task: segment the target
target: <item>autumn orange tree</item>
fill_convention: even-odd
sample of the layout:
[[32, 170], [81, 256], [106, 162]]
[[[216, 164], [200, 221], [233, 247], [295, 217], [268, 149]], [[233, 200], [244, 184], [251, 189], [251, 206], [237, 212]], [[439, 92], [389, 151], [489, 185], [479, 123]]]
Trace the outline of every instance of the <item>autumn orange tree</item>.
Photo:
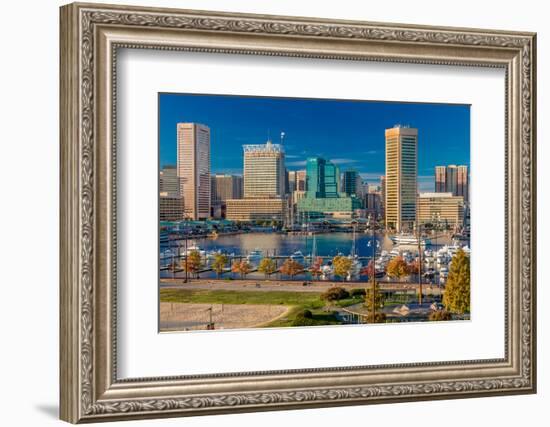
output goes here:
[[283, 264], [280, 269], [281, 273], [291, 277], [292, 278], [303, 271], [304, 269], [303, 265], [296, 261], [290, 258], [287, 258]]
[[246, 276], [246, 275], [250, 273], [252, 269], [252, 267], [248, 261], [246, 260], [243, 260], [239, 261], [234, 261], [231, 267], [231, 272], [240, 274], [240, 275], [243, 280]]
[[397, 256], [390, 261], [387, 266], [387, 275], [392, 278], [401, 279], [409, 274], [408, 265], [401, 256]]
[[202, 259], [198, 250], [192, 250], [187, 254], [185, 258], [182, 262], [182, 266], [183, 270], [190, 274], [195, 275], [193, 276], [198, 277], [200, 271], [204, 266]]

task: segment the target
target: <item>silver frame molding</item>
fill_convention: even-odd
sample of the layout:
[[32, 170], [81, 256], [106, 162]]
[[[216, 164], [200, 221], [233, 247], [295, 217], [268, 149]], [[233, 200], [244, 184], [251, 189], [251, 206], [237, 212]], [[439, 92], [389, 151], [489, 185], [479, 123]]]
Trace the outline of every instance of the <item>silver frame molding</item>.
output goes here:
[[[61, 199], [60, 206], [60, 417], [71, 423], [287, 409], [528, 393], [536, 392], [536, 148], [535, 83], [536, 35], [532, 33], [330, 20], [91, 4], [73, 4], [61, 7], [60, 68]], [[374, 366], [364, 366], [159, 378], [117, 379], [116, 355], [116, 57], [118, 48], [154, 49], [368, 61], [382, 61], [504, 68], [507, 86], [502, 90], [506, 101], [506, 176], [505, 249], [505, 355], [503, 359]]]

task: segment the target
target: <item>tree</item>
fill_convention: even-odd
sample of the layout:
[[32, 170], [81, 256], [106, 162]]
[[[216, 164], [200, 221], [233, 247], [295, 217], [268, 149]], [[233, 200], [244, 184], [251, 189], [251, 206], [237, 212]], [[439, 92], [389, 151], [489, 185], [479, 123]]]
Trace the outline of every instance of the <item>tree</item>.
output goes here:
[[429, 316], [429, 320], [432, 321], [445, 321], [452, 320], [452, 314], [445, 310], [437, 310], [432, 312]]
[[231, 272], [240, 274], [242, 279], [243, 279], [247, 276], [246, 275], [250, 273], [252, 269], [252, 267], [248, 262], [247, 260], [244, 260], [240, 261], [234, 261], [231, 267]]
[[400, 279], [408, 275], [409, 273], [407, 264], [401, 256], [397, 256], [390, 261], [387, 266], [387, 273], [389, 277]]
[[282, 273], [291, 277], [292, 278], [296, 275], [302, 272], [303, 272], [304, 268], [303, 265], [296, 261], [290, 258], [288, 258], [283, 264], [280, 269], [281, 273]]
[[320, 295], [321, 299], [326, 301], [331, 302], [343, 299], [349, 298], [350, 294], [349, 293], [345, 288], [341, 287], [332, 287]]
[[191, 250], [186, 256], [182, 263], [182, 268], [187, 272], [198, 277], [200, 271], [204, 266], [199, 250]]
[[344, 280], [350, 273], [352, 266], [352, 261], [350, 258], [343, 256], [339, 255], [333, 258], [333, 267], [334, 275], [338, 276]]
[[453, 257], [443, 297], [443, 303], [447, 310], [453, 313], [461, 314], [470, 312], [470, 259], [462, 249], [459, 249]]
[[266, 278], [271, 274], [272, 274], [277, 271], [276, 263], [274, 259], [266, 257], [260, 261], [258, 268], [258, 271], [264, 274]]
[[212, 264], [212, 268], [219, 278], [220, 276], [223, 272], [229, 260], [228, 259], [227, 255], [221, 253], [217, 253], [214, 258], [214, 260]]
[[318, 278], [322, 273], [321, 269], [323, 264], [323, 260], [322, 257], [316, 257], [309, 268], [309, 271], [314, 278]]

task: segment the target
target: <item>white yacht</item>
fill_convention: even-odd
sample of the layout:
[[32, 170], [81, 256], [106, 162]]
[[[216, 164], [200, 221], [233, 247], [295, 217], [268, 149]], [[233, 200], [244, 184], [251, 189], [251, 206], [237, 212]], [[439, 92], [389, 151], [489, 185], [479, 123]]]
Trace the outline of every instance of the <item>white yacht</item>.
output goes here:
[[259, 249], [255, 249], [248, 254], [246, 258], [248, 262], [252, 264], [257, 263], [259, 263], [263, 257], [263, 254], [261, 250]]
[[[418, 237], [412, 234], [406, 234], [402, 233], [395, 235], [389, 237], [395, 245], [404, 246], [413, 246], [418, 247]], [[421, 238], [420, 243], [421, 246], [424, 247], [432, 243], [428, 238]]]
[[189, 255], [193, 252], [198, 252], [202, 258], [203, 257], [207, 254], [206, 253], [205, 250], [201, 249], [199, 246], [195, 245], [190, 245], [192, 246], [188, 246], [186, 251], [184, 251], [184, 255]]
[[358, 276], [360, 273], [362, 266], [362, 262], [358, 259], [357, 255], [353, 256], [351, 256], [351, 255], [347, 257], [352, 260], [352, 264], [351, 267], [350, 272], [347, 277], [347, 280], [351, 280], [354, 277]]

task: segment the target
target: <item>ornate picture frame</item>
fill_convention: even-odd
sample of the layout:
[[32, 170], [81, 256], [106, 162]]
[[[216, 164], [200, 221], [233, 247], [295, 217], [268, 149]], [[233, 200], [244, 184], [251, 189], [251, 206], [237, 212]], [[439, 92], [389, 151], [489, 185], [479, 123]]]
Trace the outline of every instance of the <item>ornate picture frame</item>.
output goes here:
[[[60, 211], [60, 349], [61, 419], [71, 423], [347, 405], [529, 393], [536, 393], [536, 115], [536, 34], [530, 33], [346, 21], [76, 3], [61, 7], [60, 70], [61, 200]], [[388, 62], [493, 67], [506, 70], [506, 150], [505, 275], [505, 357], [501, 359], [326, 368], [153, 378], [122, 379], [117, 378], [116, 289], [117, 246], [116, 223], [116, 64], [118, 48], [147, 49]]]

